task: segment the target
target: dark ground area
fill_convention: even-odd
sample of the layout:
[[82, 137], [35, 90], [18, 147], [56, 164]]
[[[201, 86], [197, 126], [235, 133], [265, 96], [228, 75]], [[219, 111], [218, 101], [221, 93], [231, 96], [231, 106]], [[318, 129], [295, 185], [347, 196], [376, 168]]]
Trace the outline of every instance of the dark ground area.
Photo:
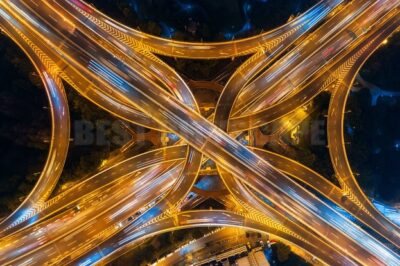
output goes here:
[[[0, 86], [0, 117], [1, 121], [0, 128], [0, 167], [1, 171], [0, 178], [0, 217], [10, 214], [31, 191], [40, 175], [47, 158], [51, 129], [50, 113], [48, 108], [49, 104], [44, 87], [32, 64], [19, 48], [9, 39], [1, 34], [0, 39], [0, 53], [2, 57], [0, 61], [0, 78], [2, 82]], [[56, 191], [64, 184], [76, 181], [87, 176], [100, 166], [102, 159], [106, 158], [113, 149], [118, 147], [112, 143], [100, 144], [94, 142], [86, 145], [78, 145], [72, 140], [69, 149], [66, 164]], [[71, 136], [73, 140], [75, 131], [74, 126], [75, 122], [85, 120], [94, 124], [100, 120], [115, 121], [112, 116], [101, 110], [88, 101], [79, 96], [72, 88], [66, 86], [67, 95], [69, 100], [71, 121]]]
[[364, 78], [380, 87], [385, 90], [396, 91], [400, 91], [400, 65], [399, 61], [400, 57], [400, 34], [398, 33], [388, 39], [388, 43], [384, 45], [372, 55], [361, 70], [361, 73]]
[[136, 27], [143, 31], [168, 38], [190, 40], [218, 41], [236, 38], [241, 38], [259, 33], [262, 30], [268, 30], [284, 24], [290, 16], [299, 14], [319, 1], [313, 0], [292, 0], [288, 1], [272, 0], [205, 0], [199, 1], [177, 0], [151, 0], [147, 1], [139, 0], [90, 0], [96, 7], [117, 20], [133, 27]]
[[17, 46], [9, 39], [2, 35], [0, 37], [0, 54], [2, 58], [0, 61], [0, 78], [1, 82], [0, 89], [0, 151], [0, 217], [9, 213], [19, 205], [21, 199], [30, 192], [34, 185], [45, 162], [47, 156], [48, 144], [44, 142], [49, 139], [50, 133], [50, 115], [48, 109], [44, 109], [48, 104], [45, 91], [40, 80], [34, 71], [33, 66], [27, 58]]
[[[366, 192], [370, 196], [376, 199], [391, 203], [400, 203], [400, 121], [399, 117], [400, 113], [400, 97], [380, 97], [374, 107], [371, 103], [371, 95], [369, 90], [364, 89], [359, 92], [354, 92], [350, 95], [347, 108], [352, 111], [346, 118], [346, 132], [347, 138], [351, 141], [351, 145], [347, 148], [351, 164], [359, 175], [358, 179], [361, 186]], [[379, 86], [381, 89], [391, 91], [400, 91], [400, 34], [396, 34], [389, 40], [388, 44], [379, 49], [367, 62], [361, 71], [361, 75], [367, 80]]]

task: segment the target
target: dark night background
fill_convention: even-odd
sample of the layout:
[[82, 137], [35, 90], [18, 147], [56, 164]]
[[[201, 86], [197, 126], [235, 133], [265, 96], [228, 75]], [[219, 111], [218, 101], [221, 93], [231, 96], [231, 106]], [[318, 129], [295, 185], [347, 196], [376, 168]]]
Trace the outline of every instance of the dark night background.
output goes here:
[[[10, 213], [33, 187], [46, 159], [51, 126], [47, 99], [43, 87], [27, 57], [6, 37], [1, 34], [0, 41], [0, 120], [0, 218]], [[91, 0], [96, 7], [117, 20], [143, 31], [168, 38], [183, 40], [218, 41], [242, 38], [266, 31], [285, 23], [291, 15], [297, 15], [306, 10], [318, 1], [314, 0], [292, 0], [288, 1], [274, 0], [209, 0], [195, 1], [173, 0]], [[363, 88], [351, 93], [347, 106], [351, 111], [346, 117], [346, 138], [351, 144], [347, 146], [350, 162], [355, 172], [359, 174], [358, 179], [360, 184], [369, 196], [381, 201], [392, 204], [400, 203], [400, 97], [379, 97], [376, 104], [372, 104], [370, 89]], [[388, 44], [379, 49], [368, 61], [360, 72], [363, 78], [386, 91], [400, 92], [400, 34], [390, 38]], [[97, 146], [75, 147], [72, 142], [65, 170], [61, 179], [62, 184], [78, 180], [97, 168], [101, 160], [107, 157], [114, 147], [110, 146]], [[93, 121], [113, 118], [79, 97], [72, 89], [67, 86], [72, 121], [83, 118]], [[200, 62], [178, 61], [172, 62], [179, 70], [191, 72], [206, 78], [212, 71], [212, 67], [219, 68], [221, 63], [214, 61]], [[114, 265], [126, 265], [128, 261], [137, 265], [144, 261], [149, 261], [155, 250], [148, 247], [115, 262]], [[160, 241], [181, 242], [185, 237], [178, 234], [164, 236]], [[300, 265], [286, 262], [278, 265]], [[190, 234], [202, 233], [195, 231]]]

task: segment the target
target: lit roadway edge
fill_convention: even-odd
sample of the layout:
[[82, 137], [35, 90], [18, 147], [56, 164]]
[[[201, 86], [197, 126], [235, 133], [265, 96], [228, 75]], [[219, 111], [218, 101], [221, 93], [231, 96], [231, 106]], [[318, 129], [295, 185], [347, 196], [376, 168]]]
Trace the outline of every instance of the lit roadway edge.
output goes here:
[[15, 41], [31, 60], [44, 83], [49, 102], [52, 125], [50, 140], [50, 145], [49, 152], [46, 163], [35, 186], [28, 196], [24, 200], [22, 204], [9, 216], [0, 222], [0, 231], [13, 226], [23, 220], [25, 216], [35, 212], [42, 207], [45, 200], [47, 200], [57, 183], [62, 171], [67, 154], [69, 144], [70, 122], [67, 99], [62, 82], [57, 75], [55, 64], [46, 59], [44, 54], [39, 54], [32, 44], [29, 45], [17, 35], [12, 36], [8, 34]]
[[[127, 50], [127, 44], [108, 34], [107, 28], [96, 27], [90, 19], [82, 20], [75, 11], [77, 6], [93, 14], [93, 9], [78, 1], [56, 1], [9, 1], [0, 1], [1, 27], [15, 40], [21, 38], [30, 46], [36, 45], [57, 67], [61, 77], [92, 101], [122, 118], [132, 121], [138, 116], [146, 123], [146, 116], [151, 116], [152, 127], [174, 132], [194, 148], [188, 148], [187, 159], [184, 164], [171, 162], [166, 167], [156, 166], [135, 179], [140, 185], [134, 189], [125, 189], [110, 199], [104, 201], [98, 206], [114, 203], [113, 208], [104, 211], [104, 224], [82, 228], [89, 232], [85, 236], [101, 245], [113, 240], [114, 236], [133, 240], [147, 232], [161, 221], [174, 217], [170, 230], [188, 223], [192, 226], [211, 225], [244, 226], [255, 230], [272, 231], [266, 224], [269, 217], [278, 218], [278, 213], [292, 218], [283, 226], [274, 229], [283, 236], [287, 229], [301, 236], [285, 235], [293, 242], [312, 253], [318, 252], [308, 244], [320, 236], [322, 243], [336, 257], [329, 259], [329, 255], [318, 254], [322, 261], [331, 264], [400, 265], [399, 255], [336, 212], [330, 207], [291, 180], [281, 171], [236, 141], [213, 124], [197, 114], [197, 105], [183, 80], [171, 69], [148, 52], [157, 52], [144, 45]], [[353, 1], [327, 21], [346, 21], [341, 27], [328, 29], [323, 45], [332, 52], [324, 56], [326, 50], [318, 50], [311, 47], [308, 39], [300, 40], [297, 62], [289, 60], [296, 52], [290, 52], [275, 64], [277, 73], [290, 65], [295, 70], [285, 76], [277, 76], [271, 84], [259, 83], [263, 80], [254, 78], [255, 90], [261, 92], [256, 98], [245, 92], [250, 91], [245, 80], [241, 81], [241, 71], [236, 77], [241, 84], [233, 94], [233, 103], [226, 112], [234, 115], [245, 106], [250, 113], [244, 121], [251, 127], [260, 126], [251, 124], [258, 112], [269, 112], [266, 102], [277, 103], [295, 98], [293, 106], [300, 107], [305, 101], [295, 99], [302, 92], [308, 101], [314, 96], [305, 88], [326, 71], [335, 70], [335, 64], [352, 52], [365, 47], [376, 47], [399, 26], [398, 1], [376, 1]], [[81, 249], [73, 246], [51, 253], [43, 251], [61, 241], [73, 241], [64, 235], [79, 226], [79, 220], [90, 222], [97, 205], [93, 204], [88, 210], [71, 218], [61, 227], [56, 222], [43, 222], [51, 227], [51, 238], [46, 233], [47, 227], [37, 226], [27, 241], [22, 238], [10, 243], [5, 237], [0, 244], [2, 264], [14, 263], [20, 265], [56, 263], [65, 258], [65, 263], [83, 256], [82, 264], [90, 264], [100, 260], [104, 255], [85, 259]], [[238, 214], [245, 221], [237, 225], [230, 211], [198, 212], [195, 219], [183, 220], [175, 217], [188, 217], [186, 213], [176, 214], [194, 182], [200, 166], [201, 153], [217, 162], [220, 173], [235, 199], [247, 212]], [[224, 47], [215, 55], [202, 55], [193, 51], [192, 47], [206, 47], [197, 49], [211, 52], [215, 49], [206, 43], [188, 44], [179, 48], [187, 57], [194, 58], [189, 52], [199, 54], [197, 58], [222, 57], [231, 57], [247, 53], [256, 53], [243, 67], [252, 78], [276, 56], [301, 37], [295, 31], [280, 38], [271, 38], [269, 46], [265, 47], [267, 33], [241, 41], [221, 43], [215, 47]], [[349, 181], [343, 181], [345, 192], [354, 192], [354, 204], [362, 204], [355, 216], [398, 247], [399, 243], [399, 230], [374, 210], [360, 190], [353, 191]], [[161, 40], [168, 53], [176, 53], [177, 43], [131, 31], [112, 23], [116, 35], [130, 34], [133, 39], [138, 35], [138, 43], [153, 43], [156, 47]], [[127, 222], [128, 213], [136, 213], [140, 207], [146, 208], [145, 214], [131, 222]], [[253, 190], [273, 202], [274, 211], [254, 195]], [[129, 204], [139, 193], [138, 188], [145, 189], [147, 197], [140, 197], [140, 204]], [[297, 93], [287, 89], [282, 80], [289, 76]], [[377, 214], [372, 220], [358, 215], [363, 212]], [[334, 8], [342, 1], [327, 1], [321, 3], [331, 3], [327, 10]], [[24, 254], [12, 251], [14, 245], [24, 250]], [[96, 12], [94, 18], [112, 21]], [[14, 232], [15, 236], [31, 229], [21, 227], [20, 232]], [[314, 24], [299, 24], [299, 28], [309, 28]], [[88, 244], [83, 251], [88, 253], [94, 247]], [[118, 216], [121, 212], [126, 214], [114, 220], [105, 218]], [[153, 234], [167, 230], [165, 226], [157, 229]], [[267, 69], [260, 76], [274, 75]], [[360, 10], [344, 16], [348, 9]], [[249, 126], [244, 126], [236, 131], [248, 130]], [[352, 80], [353, 73], [349, 70], [348, 79]], [[276, 118], [294, 110], [290, 108]], [[312, 23], [316, 24], [321, 17], [317, 16]], [[307, 56], [307, 50], [316, 52]], [[124, 249], [124, 245], [111, 252]], [[341, 206], [350, 211], [351, 206]], [[256, 216], [261, 219], [258, 226]], [[299, 231], [296, 224], [304, 229]], [[271, 90], [262, 90], [271, 86]]]

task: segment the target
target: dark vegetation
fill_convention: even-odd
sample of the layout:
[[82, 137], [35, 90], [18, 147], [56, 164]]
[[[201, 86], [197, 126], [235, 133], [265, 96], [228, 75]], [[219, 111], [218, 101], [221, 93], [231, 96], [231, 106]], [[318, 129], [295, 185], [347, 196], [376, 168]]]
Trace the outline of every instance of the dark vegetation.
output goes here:
[[9, 213], [17, 207], [24, 196], [28, 194], [35, 184], [47, 156], [48, 146], [47, 142], [50, 136], [50, 115], [48, 109], [42, 108], [48, 106], [46, 95], [40, 79], [35, 72], [33, 66], [27, 58], [17, 46], [9, 39], [2, 35], [0, 37], [0, 53], [2, 57], [0, 61], [0, 78], [1, 82], [0, 89], [0, 169], [0, 217]]
[[317, 2], [316, 0], [290, 1], [268, 0], [221, 0], [217, 1], [211, 0], [196, 1], [180, 0], [152, 0], [148, 1], [138, 0], [90, 0], [96, 7], [117, 20], [127, 25], [155, 35], [181, 40], [191, 40], [218, 41], [235, 38], [241, 38], [254, 35], [264, 31], [272, 29], [285, 23], [291, 15], [297, 15], [303, 12]]
[[361, 70], [361, 73], [363, 77], [377, 85], [383, 89], [391, 91], [400, 91], [400, 66], [399, 62], [400, 54], [400, 34], [398, 33], [388, 39], [388, 43], [376, 51], [368, 60], [364, 66]]
[[[347, 148], [351, 165], [358, 176], [358, 180], [361, 186], [369, 196], [379, 200], [391, 203], [396, 203], [400, 202], [400, 126], [399, 122], [400, 106], [400, 97], [380, 97], [375, 106], [371, 106], [371, 93], [367, 88], [360, 91], [351, 93], [347, 105], [347, 109], [352, 111], [346, 117], [346, 137], [352, 143]], [[361, 75], [367, 80], [379, 86], [381, 89], [391, 91], [400, 91], [400, 66], [399, 62], [400, 58], [400, 34], [396, 34], [369, 59], [361, 71]]]
[[[5, 216], [17, 208], [26, 195], [31, 191], [39, 177], [47, 157], [51, 131], [49, 105], [44, 87], [33, 66], [17, 45], [5, 36], [1, 36], [0, 43], [0, 53], [3, 57], [0, 61], [0, 77], [1, 81], [0, 90], [0, 117], [1, 121], [0, 128], [0, 167], [1, 171], [0, 178], [0, 217]], [[76, 145], [72, 140], [65, 167], [58, 186], [81, 179], [94, 171], [116, 146], [111, 144], [101, 145], [94, 143], [87, 145]], [[74, 122], [83, 119], [93, 123], [100, 120], [115, 120], [112, 116], [101, 110], [88, 101], [79, 96], [72, 88], [66, 86], [71, 116], [71, 137], [74, 138]]]
[[296, 254], [292, 252], [290, 246], [287, 245], [281, 242], [278, 242], [272, 246], [272, 260], [276, 262], [275, 263], [274, 266], [310, 266], [312, 265]]

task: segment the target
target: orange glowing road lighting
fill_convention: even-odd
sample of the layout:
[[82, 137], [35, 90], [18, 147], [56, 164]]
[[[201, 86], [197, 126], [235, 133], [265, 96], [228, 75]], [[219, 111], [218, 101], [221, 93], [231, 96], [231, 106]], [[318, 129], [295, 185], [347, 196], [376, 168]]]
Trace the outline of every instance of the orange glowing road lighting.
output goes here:
[[[0, 249], [0, 264], [27, 264], [35, 258], [35, 264], [42, 265], [49, 261], [65, 265], [70, 258], [77, 261], [88, 255], [90, 260], [83, 260], [83, 264], [95, 263], [91, 251], [100, 254], [98, 260], [112, 247], [124, 248], [141, 239], [171, 230], [200, 226], [232, 226], [267, 232], [286, 239], [314, 255], [328, 265], [400, 265], [397, 254], [322, 201], [290, 178], [297, 179], [352, 215], [367, 227], [399, 248], [398, 228], [383, 217], [359, 188], [347, 159], [343, 135], [345, 103], [359, 68], [375, 49], [388, 42], [387, 38], [400, 24], [399, 10], [392, 17], [391, 9], [399, 6], [398, 0], [371, 1], [370, 5], [351, 4], [321, 25], [311, 36], [322, 43], [302, 41], [306, 31], [322, 17], [320, 4], [310, 13], [293, 19], [293, 23], [274, 31], [245, 39], [221, 43], [183, 43], [148, 35], [117, 25], [104, 15], [78, 0], [40, 1], [46, 4], [40, 6], [31, 1], [20, 0], [21, 6], [12, 5], [13, 1], [0, 1], [0, 25], [13, 38], [31, 48], [32, 54], [47, 72], [47, 64], [56, 66], [61, 72], [49, 77], [48, 81], [61, 75], [75, 90], [94, 93], [88, 99], [121, 118], [135, 122], [120, 105], [136, 107], [146, 119], [154, 119], [155, 129], [167, 129], [180, 138], [175, 146], [167, 146], [119, 161], [103, 159], [101, 166], [108, 166], [80, 184], [67, 188], [61, 196], [47, 200], [59, 177], [50, 169], [51, 176], [38, 184], [37, 196], [30, 200], [29, 210], [7, 218], [10, 222], [4, 227], [4, 219], [0, 224], [0, 237], [5, 230], [14, 229], [29, 219], [29, 226], [6, 236], [9, 247]], [[327, 118], [328, 146], [338, 186], [302, 164], [283, 156], [240, 144], [236, 139], [241, 133], [279, 119], [284, 127], [295, 128], [291, 136], [296, 140], [300, 121], [309, 113], [302, 107], [333, 81], [336, 85], [330, 103]], [[256, 53], [235, 72], [220, 94], [233, 101], [217, 101], [213, 119], [205, 120], [201, 115], [192, 91], [179, 74], [163, 65], [153, 51], [170, 56], [201, 58], [235, 57], [244, 53]], [[229, 196], [221, 198], [227, 210], [180, 210], [191, 199], [189, 195], [207, 158], [213, 159]], [[89, 197], [98, 199], [78, 212], [60, 213], [60, 220], [52, 213], [72, 205], [81, 208], [75, 203], [87, 201]], [[52, 138], [56, 148], [64, 140], [56, 165], [64, 162], [70, 135], [62, 139]], [[46, 236], [39, 243], [32, 233], [47, 229], [53, 227], [51, 238]], [[326, 14], [342, 1], [338, 0], [320, 1]], [[246, 117], [234, 133], [228, 131], [237, 111], [238, 117]], [[286, 98], [271, 105], [261, 105], [272, 96], [285, 94]], [[139, 48], [127, 49], [143, 42], [150, 49], [139, 54]], [[359, 28], [374, 24], [371, 29], [358, 36]], [[65, 99], [50, 106], [69, 106]], [[310, 86], [312, 90], [301, 89], [315, 80], [318, 86]], [[65, 117], [58, 122], [53, 117], [52, 125], [58, 125], [70, 117]], [[40, 224], [33, 226], [32, 218], [40, 217]], [[253, 91], [241, 97], [240, 92], [247, 88]], [[78, 239], [84, 241], [85, 248], [75, 245]], [[62, 90], [62, 80], [53, 82], [60, 85], [54, 89]], [[351, 17], [346, 26], [338, 23]], [[60, 255], [51, 255], [56, 246]], [[163, 89], [176, 93], [177, 99]], [[32, 215], [44, 210], [41, 217]], [[24, 248], [24, 255], [15, 252]], [[229, 107], [218, 109], [220, 103]], [[265, 89], [278, 91], [264, 93]], [[62, 229], [58, 225], [58, 220], [62, 221]], [[266, 54], [263, 47], [269, 47]]]

